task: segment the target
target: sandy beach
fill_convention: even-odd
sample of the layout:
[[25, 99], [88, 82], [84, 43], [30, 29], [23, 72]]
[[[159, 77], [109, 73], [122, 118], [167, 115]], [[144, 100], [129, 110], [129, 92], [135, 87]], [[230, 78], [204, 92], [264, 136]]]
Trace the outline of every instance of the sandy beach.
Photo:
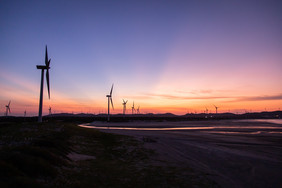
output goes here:
[[132, 136], [143, 142], [145, 147], [156, 151], [157, 155], [154, 161], [182, 167], [186, 166], [194, 169], [199, 172], [203, 173], [210, 179], [214, 181], [221, 187], [282, 187], [282, 182], [281, 178], [282, 170], [282, 125], [280, 121], [234, 120], [223, 120], [219, 121], [206, 121], [174, 122], [140, 122], [110, 123], [94, 122], [85, 126], [99, 129], [105, 132]]

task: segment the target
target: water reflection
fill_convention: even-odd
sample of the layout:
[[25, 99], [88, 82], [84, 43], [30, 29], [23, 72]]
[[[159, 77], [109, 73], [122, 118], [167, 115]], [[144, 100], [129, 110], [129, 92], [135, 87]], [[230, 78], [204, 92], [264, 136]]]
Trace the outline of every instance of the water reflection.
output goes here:
[[[83, 124], [78, 126], [88, 128], [102, 129], [117, 130], [133, 130], [152, 131], [163, 131], [182, 130], [208, 130], [225, 129], [229, 130], [240, 129], [245, 131], [247, 130], [254, 130], [260, 129], [271, 130], [275, 129], [278, 130], [282, 130], [282, 127], [274, 126], [212, 126], [206, 127], [208, 126], [202, 127], [173, 127], [155, 128], [148, 128], [124, 127], [114, 127], [100, 126], [96, 126], [89, 124]], [[255, 131], [258, 133], [252, 133], [255, 134], [259, 134], [260, 131]], [[226, 133], [224, 132], [226, 131], [219, 131], [217, 132]], [[225, 132], [228, 133], [232, 133], [232, 132], [228, 131]], [[251, 134], [251, 131], [250, 132], [247, 134]], [[237, 133], [238, 132], [234, 132], [233, 133]]]
[[246, 122], [263, 122], [270, 123], [281, 124], [282, 126], [282, 119], [250, 119], [248, 120], [239, 120], [237, 121]]
[[247, 132], [241, 132], [227, 131], [205, 131], [203, 132], [208, 133], [223, 134], [252, 134], [256, 135], [254, 134], [269, 133], [282, 133], [280, 132], [276, 132], [270, 131], [272, 132], [262, 131]]
[[88, 125], [82, 124], [84, 125], [79, 125], [80, 127], [91, 128], [102, 129], [119, 130], [148, 130], [153, 131], [170, 130], [201, 130], [214, 129], [214, 127], [181, 127], [165, 128], [143, 128], [127, 127], [111, 127], [95, 126], [91, 126], [89, 123]]

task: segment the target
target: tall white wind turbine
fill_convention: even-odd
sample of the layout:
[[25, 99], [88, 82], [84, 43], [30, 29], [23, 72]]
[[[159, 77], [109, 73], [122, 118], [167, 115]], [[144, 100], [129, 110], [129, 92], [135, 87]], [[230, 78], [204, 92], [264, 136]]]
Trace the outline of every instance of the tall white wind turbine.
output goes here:
[[131, 107], [132, 109], [132, 116], [134, 113], [135, 109], [134, 104], [134, 100], [133, 102], [133, 106]]
[[139, 111], [140, 107], [139, 105], [137, 109], [137, 114], [140, 114], [140, 109]]
[[46, 80], [47, 84], [48, 94], [49, 100], [50, 98], [50, 90], [49, 75], [50, 63], [51, 59], [48, 59], [47, 45], [46, 44], [45, 59], [45, 65], [37, 65], [37, 69], [41, 69], [41, 79], [40, 94], [39, 107], [38, 122], [42, 122], [42, 115], [43, 99], [43, 93], [44, 77], [44, 71], [47, 70], [46, 73]]
[[218, 109], [219, 107], [214, 105], [214, 106], [216, 110], [216, 115], [218, 113]]
[[105, 96], [108, 98], [108, 121], [110, 121], [110, 102], [113, 110], [114, 108], [112, 98], [113, 87], [114, 85], [113, 83], [110, 91], [110, 94]]
[[123, 108], [123, 115], [125, 115], [126, 111], [126, 105], [128, 101], [127, 99], [126, 102], [123, 98], [123, 104], [122, 102]]
[[6, 107], [6, 111], [5, 115], [8, 116], [9, 113], [11, 113], [10, 107], [11, 101], [9, 101], [8, 105], [4, 106]]
[[49, 115], [52, 115], [52, 109], [49, 105]]

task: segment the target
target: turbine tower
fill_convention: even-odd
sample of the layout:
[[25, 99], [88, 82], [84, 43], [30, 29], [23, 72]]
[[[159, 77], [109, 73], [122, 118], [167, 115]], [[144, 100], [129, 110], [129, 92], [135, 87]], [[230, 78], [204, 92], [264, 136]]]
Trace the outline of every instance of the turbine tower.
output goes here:
[[126, 102], [123, 98], [123, 104], [122, 102], [123, 108], [123, 115], [125, 115], [126, 111], [126, 105], [128, 101], [127, 99]]
[[45, 69], [47, 70], [46, 73], [46, 80], [47, 84], [48, 94], [49, 100], [50, 98], [50, 92], [49, 75], [50, 63], [51, 59], [48, 59], [47, 45], [46, 44], [45, 59], [45, 65], [37, 65], [37, 69], [41, 69], [41, 81], [40, 92], [39, 109], [38, 122], [42, 122], [42, 114], [43, 98], [43, 93], [44, 77], [44, 73]]
[[135, 109], [134, 104], [134, 100], [133, 102], [133, 106], [131, 107], [132, 109], [132, 116], [134, 113]]
[[218, 109], [219, 107], [214, 105], [214, 106], [216, 110], [216, 115], [218, 111]]
[[26, 117], [26, 109], [24, 112], [24, 117]]
[[11, 113], [10, 106], [11, 101], [9, 101], [8, 105], [5, 106], [6, 108], [5, 116], [8, 116], [9, 113]]
[[110, 102], [113, 110], [114, 108], [112, 100], [112, 96], [113, 86], [115, 84], [112, 84], [111, 90], [109, 95], [106, 95], [106, 96], [108, 99], [108, 121], [110, 121]]

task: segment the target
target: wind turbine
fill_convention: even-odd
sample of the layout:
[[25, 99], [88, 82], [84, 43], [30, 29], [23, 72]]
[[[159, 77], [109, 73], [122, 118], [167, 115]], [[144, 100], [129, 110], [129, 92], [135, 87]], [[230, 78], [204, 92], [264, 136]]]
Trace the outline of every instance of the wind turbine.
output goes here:
[[122, 102], [123, 106], [123, 115], [125, 115], [126, 111], [126, 105], [128, 101], [127, 99], [126, 102], [123, 98], [123, 104]]
[[137, 110], [137, 114], [140, 114], [140, 110], [139, 112], [140, 106], [138, 106]]
[[132, 116], [134, 113], [135, 109], [134, 104], [134, 100], [133, 102], [133, 106], [131, 107], [132, 109]]
[[206, 114], [208, 114], [208, 108], [205, 107], [206, 111]]
[[113, 110], [114, 108], [112, 100], [112, 96], [113, 86], [115, 84], [112, 84], [111, 90], [109, 95], [106, 95], [106, 96], [108, 99], [108, 121], [110, 121], [110, 102]]
[[48, 93], [49, 98], [50, 100], [50, 92], [49, 75], [50, 63], [51, 59], [48, 59], [47, 45], [46, 44], [45, 59], [45, 65], [37, 65], [37, 69], [41, 69], [41, 83], [40, 92], [39, 109], [38, 122], [42, 122], [42, 114], [43, 98], [43, 93], [44, 77], [44, 72], [45, 68], [47, 70], [46, 73], [46, 77]]
[[52, 114], [50, 105], [49, 107], [49, 115], [51, 115]]
[[216, 115], [218, 111], [218, 109], [219, 107], [214, 105], [214, 106], [216, 110]]
[[6, 104], [6, 111], [5, 115], [8, 116], [8, 113], [11, 113], [10, 106], [11, 101], [10, 100], [7, 106]]
[[24, 112], [24, 117], [26, 117], [26, 109]]

